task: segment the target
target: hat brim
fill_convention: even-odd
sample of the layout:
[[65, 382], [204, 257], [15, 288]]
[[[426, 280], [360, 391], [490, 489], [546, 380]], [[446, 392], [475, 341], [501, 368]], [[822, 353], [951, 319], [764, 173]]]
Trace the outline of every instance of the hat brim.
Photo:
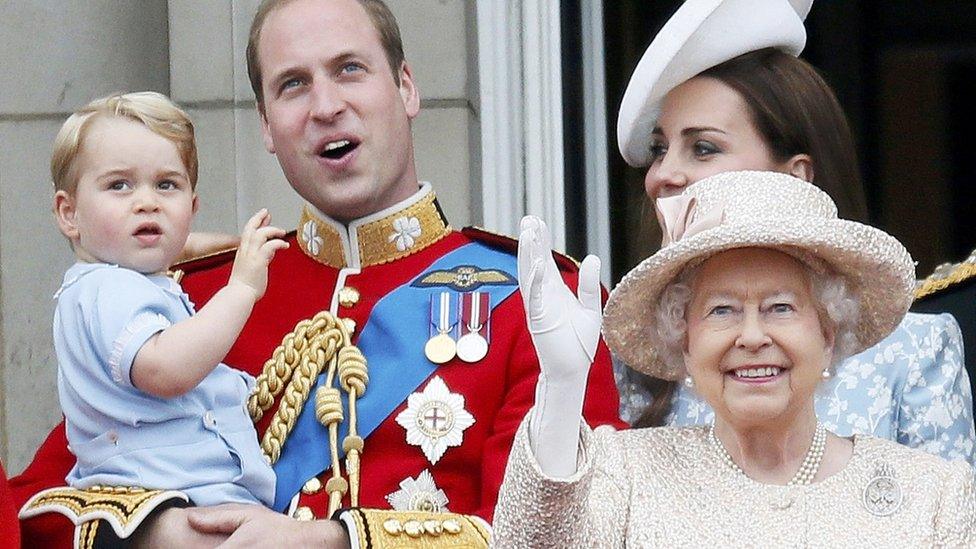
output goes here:
[[655, 312], [663, 289], [692, 261], [736, 248], [758, 247], [785, 250], [800, 249], [821, 259], [847, 280], [849, 289], [860, 302], [860, 314], [855, 333], [859, 345], [854, 351], [859, 352], [879, 342], [897, 326], [911, 304], [914, 281], [914, 265], [908, 252], [897, 239], [878, 229], [852, 221], [833, 219], [812, 221], [808, 219], [792, 223], [770, 220], [753, 224], [746, 229], [740, 226], [722, 226], [702, 232], [665, 248], [645, 260], [627, 274], [611, 294], [604, 311], [603, 333], [608, 346], [625, 364], [638, 371], [658, 378], [675, 380], [685, 375], [683, 365], [665, 364], [649, 343], [658, 340]]
[[694, 0], [687, 0], [668, 21], [650, 44], [635, 69], [624, 95], [619, 112], [617, 129], [620, 152], [627, 163], [636, 167], [650, 164], [650, 140], [660, 112], [660, 103], [670, 90], [708, 69], [743, 54], [768, 47], [775, 47], [795, 56], [801, 52], [806, 42], [803, 18], [809, 10], [812, 0]]

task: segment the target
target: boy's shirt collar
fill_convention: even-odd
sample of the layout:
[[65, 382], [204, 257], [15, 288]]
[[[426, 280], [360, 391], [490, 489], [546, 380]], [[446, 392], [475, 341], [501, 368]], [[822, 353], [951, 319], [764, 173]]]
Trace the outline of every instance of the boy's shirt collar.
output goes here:
[[[53, 296], [53, 299], [57, 299], [65, 289], [76, 283], [85, 276], [96, 271], [103, 269], [125, 269], [115, 264], [102, 263], [98, 262], [92, 263], [80, 261], [70, 267], [65, 273], [62, 284]], [[147, 278], [166, 292], [182, 299], [187, 299], [186, 295], [183, 291], [181, 286], [173, 279], [165, 275], [159, 274], [147, 275], [140, 273], [139, 274]]]

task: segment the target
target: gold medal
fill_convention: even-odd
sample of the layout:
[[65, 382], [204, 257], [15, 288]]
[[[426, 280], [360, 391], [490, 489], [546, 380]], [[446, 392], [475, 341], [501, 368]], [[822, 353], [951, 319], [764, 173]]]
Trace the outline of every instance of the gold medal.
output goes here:
[[454, 339], [450, 334], [457, 322], [452, 321], [451, 308], [451, 293], [442, 291], [438, 296], [431, 295], [430, 321], [433, 334], [426, 343], [424, 349], [425, 356], [434, 364], [443, 364], [456, 357], [456, 344]]
[[443, 364], [455, 357], [457, 349], [455, 342], [451, 336], [446, 333], [439, 333], [427, 341], [424, 348], [425, 355], [430, 361], [436, 364]]

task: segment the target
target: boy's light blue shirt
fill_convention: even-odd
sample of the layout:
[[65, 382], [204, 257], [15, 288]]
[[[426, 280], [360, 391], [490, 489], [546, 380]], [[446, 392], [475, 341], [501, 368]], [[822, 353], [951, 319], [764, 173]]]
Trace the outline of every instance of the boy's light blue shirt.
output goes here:
[[69, 446], [78, 460], [66, 479], [72, 487], [85, 488], [95, 485], [133, 486], [184, 491], [198, 506], [233, 502], [273, 504], [276, 480], [258, 445], [256, 432], [244, 405], [255, 380], [250, 376], [220, 363], [196, 388], [179, 397], [168, 399], [157, 398], [135, 388], [131, 382], [131, 367], [136, 353], [151, 336], [194, 314], [193, 305], [177, 283], [162, 275], [149, 276], [109, 264], [77, 263], [68, 270], [58, 294], [54, 321], [54, 339], [58, 362], [58, 387]]

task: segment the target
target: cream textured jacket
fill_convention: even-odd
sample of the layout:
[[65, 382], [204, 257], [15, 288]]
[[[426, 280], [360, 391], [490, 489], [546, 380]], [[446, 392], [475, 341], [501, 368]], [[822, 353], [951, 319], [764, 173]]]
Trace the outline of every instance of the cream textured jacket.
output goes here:
[[565, 480], [547, 478], [539, 468], [529, 444], [526, 421], [517, 434], [496, 509], [494, 523], [494, 546], [516, 548], [613, 547], [970, 547], [976, 545], [976, 487], [973, 469], [963, 461], [948, 462], [934, 456], [870, 436], [855, 436], [852, 460], [839, 473], [812, 485], [790, 487], [757, 483], [725, 464], [718, 449], [709, 440], [707, 427], [660, 428], [620, 431], [607, 427], [582, 431], [578, 473]]

